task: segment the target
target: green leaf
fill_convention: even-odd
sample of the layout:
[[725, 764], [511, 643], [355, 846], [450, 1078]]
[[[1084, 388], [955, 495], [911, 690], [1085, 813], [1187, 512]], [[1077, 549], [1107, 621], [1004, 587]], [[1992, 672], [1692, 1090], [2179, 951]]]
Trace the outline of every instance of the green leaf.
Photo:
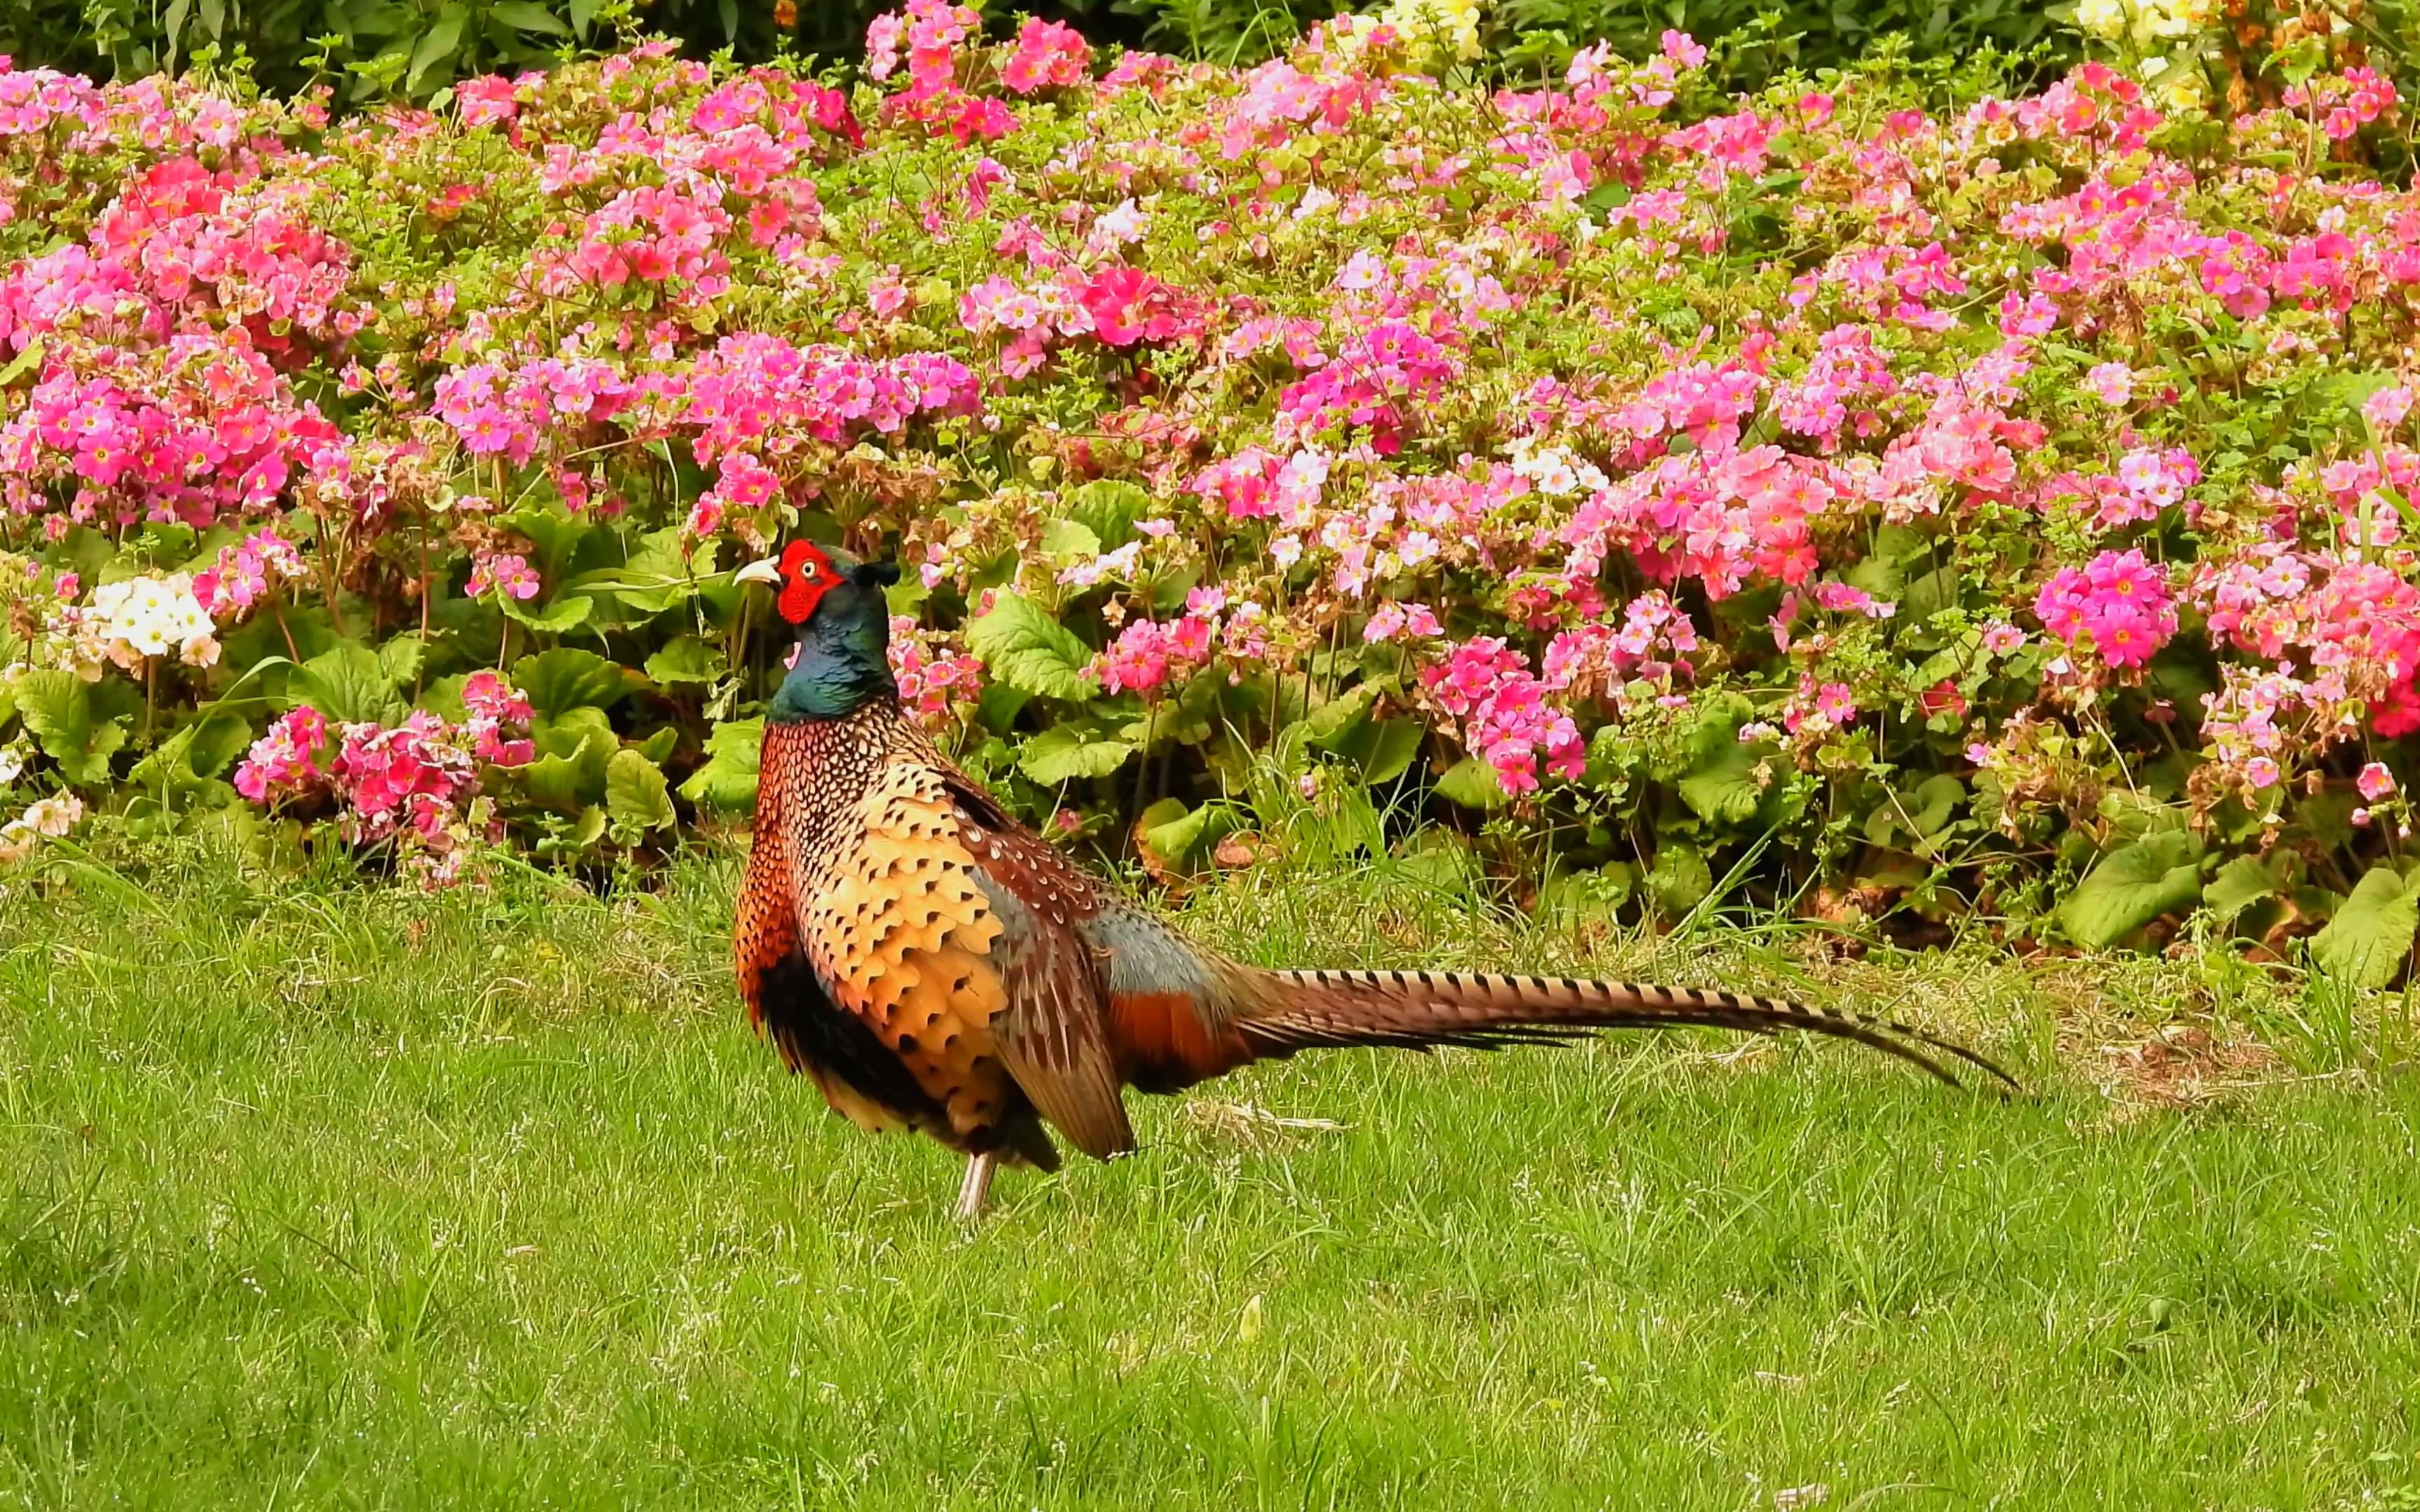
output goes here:
[[984, 661], [996, 680], [1033, 695], [1077, 702], [1090, 697], [1095, 689], [1084, 671], [1092, 656], [1089, 649], [1037, 604], [1010, 590], [998, 593], [990, 610], [967, 625], [966, 637], [970, 649]]
[[1493, 767], [1479, 757], [1466, 757], [1450, 767], [1436, 779], [1435, 790], [1439, 795], [1466, 808], [1492, 809], [1500, 807], [1511, 801]]
[[1948, 824], [1957, 805], [1966, 797], [1965, 786], [1956, 776], [1944, 773], [1935, 775], [1918, 785], [1905, 805], [1918, 835], [1927, 838], [1937, 836]]
[[761, 717], [716, 725], [706, 741], [706, 761], [679, 786], [681, 795], [703, 807], [728, 811], [744, 811], [753, 807], [758, 788], [760, 752], [764, 725]]
[[646, 676], [660, 685], [686, 682], [710, 684], [721, 676], [727, 669], [721, 648], [693, 636], [683, 636], [668, 643], [649, 657], [645, 664]]
[[2221, 924], [2229, 923], [2251, 904], [2278, 894], [2284, 884], [2272, 860], [2249, 855], [2234, 857], [2217, 870], [2203, 893], [2202, 902]]
[[179, 733], [190, 737], [187, 760], [188, 770], [197, 778], [216, 778], [247, 750], [254, 740], [251, 725], [240, 717], [222, 712], [209, 715]]
[[1018, 714], [1032, 699], [1032, 694], [999, 681], [987, 681], [979, 696], [977, 703], [977, 717], [983, 728], [996, 734], [1007, 734], [1013, 728]]
[[[271, 657], [288, 657], [299, 662], [321, 654], [340, 642], [326, 609], [316, 606], [287, 605], [273, 613], [259, 613], [222, 637], [222, 666], [247, 671]], [[263, 678], [280, 675], [282, 668], [251, 679], [245, 685], [246, 690], [262, 686]]]
[[2295, 806], [2292, 818], [2324, 851], [2350, 845], [2354, 833], [2350, 815], [2360, 801], [2354, 794], [2324, 790], [2318, 794], [2306, 795]]
[[155, 748], [130, 774], [128, 784], [151, 798], [163, 798], [171, 812], [185, 810], [194, 795], [214, 791], [233, 792], [215, 778], [250, 746], [253, 733], [247, 720], [221, 711], [186, 724]]
[[38, 370], [45, 353], [47, 336], [37, 338], [4, 367], [0, 369], [0, 388], [5, 388], [28, 373]]
[[605, 804], [617, 838], [628, 844], [648, 830], [671, 827], [676, 819], [665, 779], [659, 768], [637, 749], [625, 749], [612, 755], [605, 771]]
[[1365, 720], [1375, 700], [1377, 688], [1369, 683], [1361, 683], [1313, 709], [1303, 722], [1307, 735], [1312, 744], [1329, 749]]
[[1053, 787], [1074, 779], [1103, 778], [1122, 767], [1138, 748], [1126, 741], [1104, 737], [1082, 726], [1061, 724], [1027, 740], [1018, 754], [1017, 768], [1033, 782]]
[[1102, 544], [1095, 532], [1080, 521], [1070, 519], [1050, 520], [1043, 529], [1039, 544], [1045, 554], [1063, 559], [1089, 559], [1101, 553]]
[[1171, 866], [1186, 871], [1197, 868], [1221, 840], [1242, 826], [1242, 816], [1231, 804], [1212, 803], [1187, 810], [1179, 800], [1163, 800], [1174, 807], [1175, 813], [1145, 827], [1143, 837], [1150, 849]]
[[1113, 480], [1094, 480], [1068, 491], [1065, 497], [1067, 517], [1089, 529], [1098, 543], [1097, 551], [1114, 550], [1135, 538], [1135, 523], [1152, 513], [1151, 495], [1134, 483]]
[[342, 642], [300, 666], [290, 685], [290, 694], [316, 708], [333, 723], [372, 722], [389, 726], [400, 722], [409, 710], [396, 691], [396, 680], [379, 654], [356, 643]]
[[1635, 892], [1637, 884], [1632, 866], [1615, 861], [1597, 871], [1562, 872], [1551, 876], [1538, 892], [1537, 910], [1542, 917], [1566, 916], [1608, 922]]
[[512, 667], [509, 680], [523, 693], [538, 715], [558, 715], [584, 705], [609, 709], [628, 694], [638, 683], [634, 673], [598, 655], [576, 648], [557, 648], [520, 658]]
[[1330, 748], [1336, 756], [1356, 767], [1364, 785], [1374, 787], [1388, 783], [1403, 774], [1418, 756], [1427, 733], [1419, 721], [1410, 718], [1389, 718], [1364, 722], [1349, 732]]
[[1390, 872], [1409, 883], [1456, 895], [1466, 895], [1478, 879], [1479, 867], [1466, 839], [1453, 830], [1439, 827], [1420, 829], [1405, 840], [1399, 854], [1388, 862]]
[[450, 59], [455, 54], [468, 13], [459, 4], [445, 6], [411, 53], [406, 81], [406, 89], [416, 93], [420, 88], [424, 75], [439, 62]]
[[683, 551], [683, 532], [675, 526], [644, 535], [625, 563], [577, 575], [564, 584], [564, 594], [609, 594], [630, 609], [644, 615], [654, 615], [690, 602], [706, 589], [706, 580], [716, 576], [721, 542], [708, 541], [699, 545], [693, 554]]
[[2086, 949], [2104, 949], [2164, 915], [2191, 908], [2200, 899], [2199, 841], [2189, 831], [2174, 830], [2153, 834], [2106, 855], [2059, 907], [2056, 916], [2069, 934]]
[[577, 740], [561, 742], [562, 748], [540, 756], [535, 761], [513, 771], [535, 803], [570, 814], [604, 798], [606, 772], [613, 745], [612, 733], [584, 730], [577, 732]]
[[1756, 748], [1741, 743], [1733, 734], [1702, 750], [1696, 769], [1676, 785], [1678, 793], [1693, 811], [1711, 824], [1744, 824], [1754, 818], [1764, 797], [1764, 789], [1758, 785], [1753, 775], [1761, 758]]
[[598, 0], [569, 0], [567, 8], [570, 22], [580, 37], [584, 39], [588, 37], [597, 8]]
[[490, 7], [490, 14], [520, 31], [571, 38], [574, 30], [566, 22], [545, 7], [529, 0], [500, 0]]
[[57, 763], [64, 779], [78, 786], [96, 787], [110, 780], [110, 756], [123, 746], [128, 732], [98, 707], [93, 688], [71, 671], [40, 668], [21, 672], [13, 683], [18, 714], [44, 751]]
[[531, 727], [535, 748], [541, 752], [569, 756], [591, 738], [601, 740], [608, 754], [619, 748], [619, 739], [606, 712], [593, 705], [580, 705], [556, 713], [535, 713]]
[[412, 684], [417, 680], [425, 658], [426, 645], [417, 634], [406, 633], [393, 637], [378, 648], [379, 658], [392, 684], [398, 687]]
[[602, 805], [592, 805], [583, 809], [566, 838], [572, 849], [583, 852], [593, 847], [605, 833], [608, 824], [608, 816]]
[[2382, 988], [2393, 980], [2409, 956], [2420, 925], [2420, 882], [2408, 882], [2390, 865], [2381, 864], [2365, 874], [2326, 926], [2310, 939], [2310, 958], [2329, 976], [2368, 991]]
[[1698, 847], [1668, 839], [1658, 847], [1652, 867], [1644, 880], [1650, 894], [1667, 918], [1678, 918], [1698, 907], [1711, 892], [1714, 883], [1709, 863]]
[[588, 623], [597, 606], [594, 596], [566, 592], [558, 594], [542, 607], [534, 609], [525, 608], [510, 595], [501, 595], [498, 600], [504, 613], [513, 620], [545, 635], [561, 636]]

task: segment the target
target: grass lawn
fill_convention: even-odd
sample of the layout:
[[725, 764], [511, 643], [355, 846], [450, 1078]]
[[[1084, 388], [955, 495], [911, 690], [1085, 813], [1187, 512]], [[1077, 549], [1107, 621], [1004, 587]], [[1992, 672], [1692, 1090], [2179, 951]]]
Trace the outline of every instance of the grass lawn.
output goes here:
[[2365, 1071], [2354, 1054], [2379, 1032], [2212, 964], [1997, 964], [1977, 953], [1813, 968], [1761, 936], [1705, 932], [1678, 946], [1525, 925], [1386, 875], [1233, 886], [1191, 905], [1193, 928], [1250, 960], [1608, 969], [1880, 1008], [1971, 1035], [2046, 1090], [2028, 1103], [1959, 1096], [1855, 1047], [1631, 1036], [1571, 1051], [1311, 1056], [1175, 1100], [1139, 1099], [1139, 1156], [1001, 1181], [1001, 1211], [972, 1234], [949, 1220], [960, 1163], [928, 1143], [858, 1134], [747, 1035], [726, 977], [729, 856], [684, 862], [662, 892], [597, 902], [531, 876], [446, 896], [260, 878], [201, 855], [123, 874], [75, 865], [9, 877], [0, 914], [0, 1502], [39, 1506], [2335, 1507], [2420, 1507], [2420, 1078]]

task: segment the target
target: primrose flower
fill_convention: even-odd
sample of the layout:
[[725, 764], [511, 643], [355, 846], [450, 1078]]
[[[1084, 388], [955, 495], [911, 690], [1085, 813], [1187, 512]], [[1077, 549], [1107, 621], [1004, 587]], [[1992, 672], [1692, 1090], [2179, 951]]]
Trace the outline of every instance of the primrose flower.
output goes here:
[[0, 826], [0, 865], [15, 863], [29, 853], [39, 840], [64, 838], [82, 818], [85, 812], [82, 799], [72, 794], [63, 794], [34, 801], [16, 818]]
[[139, 671], [147, 659], [175, 653], [184, 664], [203, 669], [216, 663], [220, 650], [210, 614], [194, 595], [193, 577], [179, 574], [165, 577], [145, 576], [98, 585], [79, 625], [87, 644], [96, 644], [108, 660], [130, 671]]

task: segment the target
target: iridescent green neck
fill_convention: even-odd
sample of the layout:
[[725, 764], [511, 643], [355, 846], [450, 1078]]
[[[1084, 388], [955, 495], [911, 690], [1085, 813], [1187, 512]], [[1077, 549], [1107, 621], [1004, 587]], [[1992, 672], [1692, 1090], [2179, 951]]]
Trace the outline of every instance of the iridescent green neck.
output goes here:
[[897, 697], [897, 687], [888, 661], [889, 614], [887, 603], [878, 588], [846, 583], [830, 591], [817, 606], [801, 636], [796, 659], [768, 707], [767, 718], [776, 724], [844, 718], [877, 700]]

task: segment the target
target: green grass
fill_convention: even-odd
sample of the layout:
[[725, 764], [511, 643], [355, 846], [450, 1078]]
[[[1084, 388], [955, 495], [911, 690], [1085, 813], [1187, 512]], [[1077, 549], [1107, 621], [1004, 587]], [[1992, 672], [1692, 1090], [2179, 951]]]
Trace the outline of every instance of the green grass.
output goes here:
[[2263, 1076], [2184, 1113], [2104, 1095], [2108, 1041], [2195, 1015], [2265, 1012], [2261, 988], [2187, 963], [2025, 970], [1972, 954], [1805, 972], [1770, 939], [1707, 933], [1676, 949], [1530, 927], [1376, 876], [1232, 888], [1195, 905], [1193, 927], [1254, 960], [1615, 967], [1885, 1008], [1971, 1033], [2046, 1088], [2030, 1103], [1958, 1096], [1855, 1048], [1634, 1036], [1571, 1051], [1306, 1057], [1178, 1100], [1138, 1100], [1140, 1155], [1001, 1180], [1002, 1211], [972, 1234], [949, 1220], [959, 1164], [930, 1144], [856, 1134], [746, 1034], [725, 978], [729, 857], [683, 863], [663, 892], [597, 903], [532, 877], [444, 896], [254, 878], [199, 856], [120, 878], [77, 863], [6, 879], [0, 947], [0, 1500], [34, 1506], [1771, 1507], [1822, 1485], [1826, 1506], [2420, 1506], [2420, 1087], [2399, 1075]]

